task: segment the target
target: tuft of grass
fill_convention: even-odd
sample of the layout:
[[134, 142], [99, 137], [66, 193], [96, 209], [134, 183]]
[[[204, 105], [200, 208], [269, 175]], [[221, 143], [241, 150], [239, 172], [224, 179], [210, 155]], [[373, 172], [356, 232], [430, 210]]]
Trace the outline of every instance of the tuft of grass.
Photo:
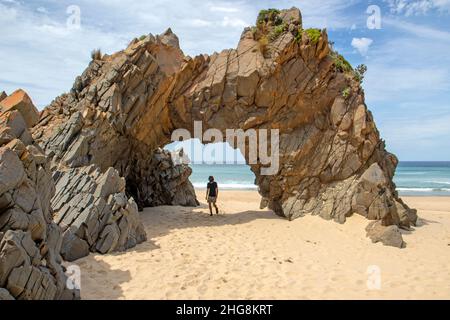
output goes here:
[[332, 51], [331, 57], [332, 57], [337, 70], [341, 72], [347, 73], [348, 72], [353, 72], [353, 69], [350, 63], [340, 54], [336, 51], [334, 51], [333, 53]]
[[102, 49], [95, 49], [91, 51], [91, 56], [92, 60], [102, 60], [102, 55], [103, 57], [101, 50]]
[[270, 34], [269, 37], [270, 40], [273, 41], [281, 35], [282, 33], [287, 31], [289, 27], [287, 23], [282, 23], [274, 28]]
[[143, 35], [139, 37], [140, 42], [141, 41], [144, 40], [147, 36], [148, 35]]
[[312, 44], [316, 44], [319, 40], [321, 36], [321, 30], [319, 29], [313, 28], [309, 28], [311, 29], [306, 29], [305, 31]]
[[347, 99], [349, 97], [350, 93], [350, 87], [346, 87], [342, 92], [342, 94], [343, 98]]

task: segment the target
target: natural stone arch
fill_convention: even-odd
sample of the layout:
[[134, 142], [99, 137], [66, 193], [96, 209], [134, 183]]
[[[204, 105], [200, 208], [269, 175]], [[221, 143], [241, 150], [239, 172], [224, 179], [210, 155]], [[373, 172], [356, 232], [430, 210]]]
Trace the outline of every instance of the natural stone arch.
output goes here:
[[[178, 46], [178, 39], [170, 29], [160, 36], [150, 35], [141, 40], [135, 39], [125, 50], [92, 62], [83, 74], [77, 78], [71, 92], [58, 98], [42, 113], [40, 121], [34, 129], [33, 136], [52, 159], [54, 172], [73, 171], [71, 179], [81, 179], [80, 172], [92, 166], [100, 172], [107, 172], [111, 167], [126, 180], [127, 194], [135, 199], [140, 207], [162, 204], [196, 205], [195, 193], [188, 179], [191, 170], [185, 166], [175, 166], [169, 155], [157, 149], [170, 142], [171, 133], [177, 128], [184, 128], [193, 133], [194, 121], [201, 121], [205, 129], [280, 129], [280, 170], [276, 175], [261, 176], [261, 164], [251, 164], [264, 204], [280, 215], [292, 219], [309, 213], [342, 222], [353, 213], [358, 213], [372, 220], [381, 220], [384, 225], [397, 225], [407, 227], [416, 222], [416, 211], [408, 208], [399, 198], [392, 180], [397, 162], [396, 157], [387, 152], [364, 101], [364, 92], [351, 73], [345, 72], [337, 65], [336, 54], [331, 51], [326, 31], [322, 30], [316, 40], [302, 30], [300, 10], [292, 9], [276, 14], [286, 27], [274, 37], [275, 27], [267, 20], [264, 30], [272, 36], [270, 42], [263, 48], [257, 39], [259, 30], [248, 28], [244, 30], [237, 49], [192, 58], [184, 55]], [[114, 240], [130, 230], [113, 227], [102, 239], [101, 252], [107, 252], [118, 247]], [[84, 240], [83, 232], [75, 231], [76, 236]], [[125, 248], [137, 241], [128, 244], [122, 243], [119, 248]], [[142, 236], [132, 238], [142, 240]], [[137, 223], [133, 228], [140, 229]]]

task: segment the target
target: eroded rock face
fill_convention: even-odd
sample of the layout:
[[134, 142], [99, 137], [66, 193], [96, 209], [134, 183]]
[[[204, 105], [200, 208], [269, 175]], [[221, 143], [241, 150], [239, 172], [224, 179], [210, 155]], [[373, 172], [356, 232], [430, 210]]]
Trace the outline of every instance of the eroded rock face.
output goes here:
[[[397, 163], [395, 156], [388, 153], [364, 101], [364, 92], [351, 72], [344, 72], [330, 48], [326, 31], [306, 32], [302, 30], [300, 10], [294, 8], [277, 13], [258, 24], [258, 28], [244, 30], [237, 48], [208, 56], [185, 57], [178, 46], [178, 39], [170, 30], [159, 36], [150, 35], [139, 42], [136, 38], [125, 50], [92, 62], [83, 74], [77, 78], [70, 93], [60, 96], [42, 113], [40, 121], [33, 131], [33, 136], [52, 158], [55, 170], [62, 171], [94, 165], [103, 173], [113, 167], [126, 181], [128, 194], [133, 196], [140, 206], [176, 203], [166, 183], [154, 184], [152, 177], [164, 170], [154, 165], [153, 156], [158, 148], [169, 143], [173, 130], [183, 128], [193, 133], [194, 121], [201, 121], [204, 129], [217, 128], [223, 132], [227, 129], [280, 129], [279, 157], [281, 168], [273, 175], [262, 175], [263, 164], [251, 164], [263, 202], [279, 215], [292, 220], [306, 214], [314, 214], [343, 223], [354, 212], [374, 220], [381, 220], [383, 224], [408, 227], [416, 221], [416, 212], [405, 205], [399, 198], [392, 180]], [[187, 198], [194, 198], [192, 187], [187, 181], [182, 188]], [[186, 167], [180, 167], [182, 180], [190, 173]]]
[[88, 255], [90, 251], [104, 254], [115, 251], [122, 251], [132, 247], [146, 240], [146, 234], [139, 217], [137, 205], [132, 198], [128, 198], [125, 194], [125, 181], [113, 167], [103, 173], [94, 165], [82, 168], [73, 168], [66, 171], [55, 171], [56, 192], [51, 202], [56, 214], [53, 220], [62, 228], [63, 238], [61, 253], [65, 260], [72, 261]]
[[34, 144], [22, 113], [29, 116], [35, 109], [27, 110], [27, 105], [19, 108], [0, 112], [0, 300], [23, 299], [73, 299], [79, 297], [79, 292], [67, 288], [66, 284], [67, 280], [60, 253], [62, 238], [61, 230], [53, 221], [53, 211], [50, 204], [50, 200], [56, 190], [51, 175], [50, 166], [44, 153], [38, 145]]

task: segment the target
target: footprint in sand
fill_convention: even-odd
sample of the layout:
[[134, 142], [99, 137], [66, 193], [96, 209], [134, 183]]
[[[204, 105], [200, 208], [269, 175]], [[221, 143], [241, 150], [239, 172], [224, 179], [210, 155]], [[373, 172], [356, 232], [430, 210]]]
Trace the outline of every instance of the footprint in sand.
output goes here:
[[207, 285], [203, 285], [197, 288], [197, 292], [200, 294], [204, 294], [208, 291], [208, 287]]

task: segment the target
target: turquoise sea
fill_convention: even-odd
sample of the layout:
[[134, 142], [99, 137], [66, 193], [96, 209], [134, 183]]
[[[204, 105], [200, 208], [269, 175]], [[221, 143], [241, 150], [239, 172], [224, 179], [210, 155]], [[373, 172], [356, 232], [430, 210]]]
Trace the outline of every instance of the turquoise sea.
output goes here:
[[[422, 196], [450, 196], [450, 162], [400, 162], [395, 175], [394, 180], [400, 195]], [[258, 189], [254, 182], [254, 176], [250, 169], [247, 165], [239, 164], [234, 165], [230, 164], [211, 165], [207, 164], [190, 164], [191, 168], [193, 169], [193, 173], [190, 179], [196, 188], [205, 188], [208, 176], [213, 175], [222, 189], [241, 189], [245, 190]]]

